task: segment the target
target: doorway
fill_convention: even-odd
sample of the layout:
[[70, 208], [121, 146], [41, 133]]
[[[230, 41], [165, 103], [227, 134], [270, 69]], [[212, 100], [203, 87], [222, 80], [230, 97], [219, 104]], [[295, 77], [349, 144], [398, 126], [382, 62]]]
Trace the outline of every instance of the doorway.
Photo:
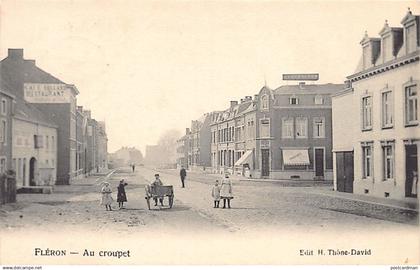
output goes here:
[[261, 158], [262, 162], [261, 171], [261, 176], [263, 177], [267, 177], [269, 176], [270, 164], [269, 165], [270, 160], [269, 149], [261, 149]]
[[414, 172], [418, 173], [417, 164], [418, 155], [417, 150], [417, 145], [415, 144], [405, 145], [406, 161], [406, 175], [405, 192], [405, 196], [408, 197], [417, 197], [417, 191], [416, 193], [418, 183], [416, 183], [416, 179], [414, 179]]
[[324, 149], [322, 148], [315, 148], [315, 159], [314, 157], [315, 163], [315, 174], [316, 178], [323, 178], [324, 176]]
[[353, 151], [348, 151], [344, 152], [336, 152], [336, 172], [337, 190], [340, 192], [344, 192], [353, 193], [354, 171], [354, 155]]
[[29, 182], [30, 186], [36, 186], [35, 176], [36, 166], [36, 160], [33, 156], [30, 160], [29, 169]]

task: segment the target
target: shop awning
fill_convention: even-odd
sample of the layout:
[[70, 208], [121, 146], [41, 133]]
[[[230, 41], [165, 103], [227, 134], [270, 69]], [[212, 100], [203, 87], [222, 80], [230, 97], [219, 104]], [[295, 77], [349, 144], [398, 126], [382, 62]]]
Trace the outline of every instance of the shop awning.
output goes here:
[[309, 159], [308, 150], [304, 149], [287, 149], [283, 150], [283, 159], [284, 165], [308, 165], [310, 164]]
[[242, 155], [240, 159], [235, 163], [235, 166], [239, 166], [245, 164], [250, 164], [252, 161], [252, 150], [249, 150], [245, 152], [244, 155]]

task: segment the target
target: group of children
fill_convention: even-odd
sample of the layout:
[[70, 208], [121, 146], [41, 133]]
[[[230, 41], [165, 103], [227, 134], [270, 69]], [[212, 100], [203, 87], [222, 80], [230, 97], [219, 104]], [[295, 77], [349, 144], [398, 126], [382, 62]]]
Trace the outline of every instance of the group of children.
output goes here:
[[[212, 196], [214, 200], [214, 208], [219, 208], [220, 200], [223, 200], [223, 208], [231, 208], [230, 200], [233, 199], [232, 187], [232, 183], [228, 175], [226, 175], [219, 186], [219, 180], [216, 180], [215, 184], [212, 188]], [[101, 190], [102, 197], [101, 201], [101, 205], [105, 206], [107, 211], [113, 211], [111, 206], [114, 200], [112, 196], [112, 190], [108, 182], [103, 182], [104, 185]], [[125, 187], [127, 184], [123, 178], [119, 184], [117, 188], [118, 192], [117, 195], [117, 201], [119, 204], [119, 209], [123, 209], [124, 202], [127, 202], [127, 198], [125, 190]], [[154, 185], [157, 180], [162, 185], [158, 174], [155, 174], [156, 179]], [[157, 199], [155, 203], [157, 206]]]
[[226, 208], [226, 201], [227, 203], [227, 207], [231, 209], [230, 200], [233, 199], [232, 187], [232, 184], [230, 179], [228, 175], [225, 175], [225, 177], [222, 181], [221, 185], [219, 185], [219, 181], [217, 179], [212, 189], [212, 196], [214, 200], [214, 208], [219, 208], [220, 199], [221, 200], [223, 200], [223, 207], [221, 208]]
[[[106, 211], [112, 211], [112, 207], [111, 206], [114, 200], [113, 199], [112, 194], [112, 190], [109, 183], [107, 182], [103, 182], [102, 184], [104, 185], [101, 190], [102, 197], [101, 201], [101, 205], [105, 206], [106, 207]], [[126, 192], [125, 191], [125, 187], [127, 184], [124, 179], [122, 179], [119, 184], [117, 188], [118, 193], [117, 194], [117, 201], [119, 204], [119, 209], [123, 209], [124, 207], [123, 206], [124, 202], [127, 202]]]

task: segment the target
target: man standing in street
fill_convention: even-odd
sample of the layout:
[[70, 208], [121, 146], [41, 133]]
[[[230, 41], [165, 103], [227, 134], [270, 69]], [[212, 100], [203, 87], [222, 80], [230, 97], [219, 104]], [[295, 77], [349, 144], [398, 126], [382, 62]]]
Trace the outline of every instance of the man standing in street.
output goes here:
[[185, 180], [187, 174], [185, 169], [184, 166], [181, 166], [180, 175], [181, 180], [182, 184], [182, 188], [185, 188], [184, 180]]

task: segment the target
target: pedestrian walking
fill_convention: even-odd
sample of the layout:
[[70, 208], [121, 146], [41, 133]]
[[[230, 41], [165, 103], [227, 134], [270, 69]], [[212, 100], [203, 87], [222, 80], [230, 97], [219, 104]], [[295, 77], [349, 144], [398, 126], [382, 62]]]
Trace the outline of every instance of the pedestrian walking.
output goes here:
[[101, 205], [103, 205], [105, 206], [107, 211], [112, 211], [111, 205], [113, 201], [112, 195], [112, 190], [108, 182], [103, 182], [104, 185], [101, 190], [102, 197], [101, 201]]
[[122, 179], [119, 184], [117, 188], [118, 191], [117, 196], [117, 201], [119, 204], [119, 209], [123, 209], [123, 206], [124, 202], [127, 202], [126, 192], [125, 191], [125, 187], [127, 184], [124, 179]]
[[185, 169], [184, 166], [181, 166], [180, 175], [181, 180], [182, 184], [182, 188], [185, 188], [185, 184], [184, 182], [187, 174]]
[[133, 174], [135, 171], [135, 164], [133, 164], [131, 165], [132, 169]]
[[220, 198], [220, 193], [221, 189], [219, 185], [219, 181], [217, 179], [215, 183], [215, 184], [212, 189], [212, 195], [214, 202], [214, 208], [219, 208]]
[[[158, 186], [162, 186], [163, 184], [163, 183], [160, 179], [160, 178], [159, 174], [155, 174], [154, 177], [155, 175], [155, 180], [151, 183], [151, 187], [154, 188], [156, 188]], [[161, 205], [162, 207], [163, 205], [163, 197], [159, 197], [159, 201]], [[155, 204], [156, 207], [157, 205], [158, 198], [154, 198]]]
[[229, 209], [230, 207], [231, 209], [230, 200], [233, 199], [232, 186], [231, 179], [230, 181], [229, 175], [226, 174], [224, 179], [222, 181], [221, 186], [220, 197], [223, 201], [223, 208], [226, 208], [226, 201]]

